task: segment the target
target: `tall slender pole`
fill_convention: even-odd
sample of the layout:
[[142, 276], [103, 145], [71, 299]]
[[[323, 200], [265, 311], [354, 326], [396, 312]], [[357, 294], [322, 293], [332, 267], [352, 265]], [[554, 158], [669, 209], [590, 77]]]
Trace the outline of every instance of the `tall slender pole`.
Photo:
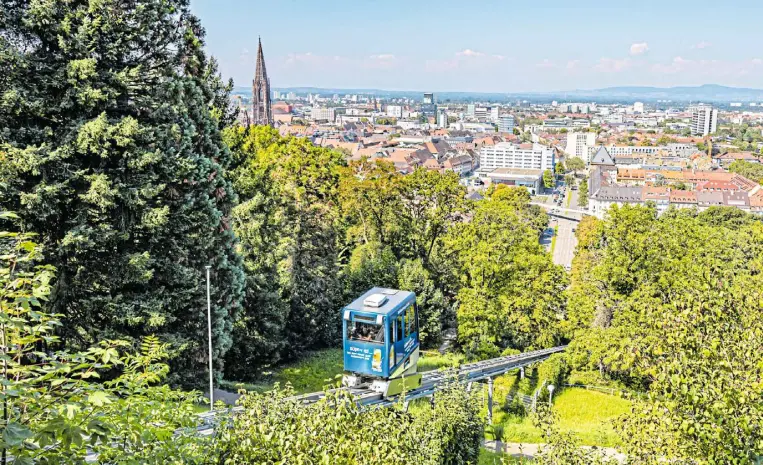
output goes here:
[[214, 411], [213, 381], [213, 371], [212, 348], [212, 331], [211, 308], [210, 278], [210, 272], [211, 266], [207, 265], [206, 267], [207, 295], [207, 305], [208, 327], [208, 352], [209, 374], [209, 389], [210, 411]]

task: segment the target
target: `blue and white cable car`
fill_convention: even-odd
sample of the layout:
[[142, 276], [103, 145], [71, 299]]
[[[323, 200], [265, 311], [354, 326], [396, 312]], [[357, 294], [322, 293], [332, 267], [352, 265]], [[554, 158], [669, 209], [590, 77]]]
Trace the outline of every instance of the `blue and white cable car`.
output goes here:
[[388, 397], [397, 395], [401, 393], [421, 386], [421, 374], [417, 374], [417, 364], [419, 356], [419, 345], [418, 314], [416, 304], [416, 295], [412, 292], [374, 287], [342, 309], [344, 366], [343, 384], [350, 388], [367, 387]]

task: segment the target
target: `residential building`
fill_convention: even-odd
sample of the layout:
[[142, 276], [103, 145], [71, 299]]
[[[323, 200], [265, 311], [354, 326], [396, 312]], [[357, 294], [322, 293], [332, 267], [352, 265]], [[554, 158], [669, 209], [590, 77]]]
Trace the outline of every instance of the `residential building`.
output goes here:
[[596, 132], [583, 132], [585, 133], [567, 132], [567, 145], [565, 151], [569, 157], [570, 156], [580, 158], [589, 163], [591, 150], [595, 147], [596, 139]]
[[717, 128], [718, 110], [708, 105], [698, 105], [690, 108], [691, 118], [691, 133], [695, 136], [706, 136], [716, 132]]
[[336, 119], [335, 114], [335, 108], [329, 108], [313, 107], [310, 112], [310, 116], [313, 121], [325, 121], [333, 123]]
[[448, 126], [448, 116], [446, 112], [444, 110], [440, 110], [438, 113], [438, 119], [437, 121], [438, 127], [443, 128], [447, 128]]
[[513, 115], [504, 115], [499, 117], [498, 122], [498, 131], [504, 133], [513, 133], [515, 125], [515, 120]]
[[475, 105], [473, 104], [468, 104], [467, 106], [467, 110], [466, 115], [470, 117], [474, 117], [475, 115]]
[[432, 93], [424, 93], [423, 96], [422, 104], [427, 105], [433, 105], [434, 103], [434, 94]]
[[490, 120], [494, 122], [498, 122], [499, 118], [499, 108], [496, 106], [490, 108]]
[[402, 118], [403, 116], [403, 107], [398, 105], [387, 105], [386, 110], [386, 115], [390, 117], [398, 118]]
[[480, 171], [486, 173], [499, 168], [516, 168], [542, 170], [554, 169], [555, 159], [555, 153], [553, 149], [539, 144], [523, 144], [517, 145], [507, 142], [501, 142], [494, 145], [485, 145], [480, 148], [479, 157]]
[[634, 113], [639, 113], [643, 114], [644, 112], [644, 103], [642, 102], [635, 102], [633, 106], [633, 109]]

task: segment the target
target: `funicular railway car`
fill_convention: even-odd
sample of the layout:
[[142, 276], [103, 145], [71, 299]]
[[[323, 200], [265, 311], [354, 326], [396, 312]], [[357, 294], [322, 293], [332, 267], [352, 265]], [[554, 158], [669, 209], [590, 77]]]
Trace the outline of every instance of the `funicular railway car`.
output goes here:
[[365, 387], [389, 397], [421, 386], [422, 375], [416, 372], [419, 355], [419, 341], [418, 318], [415, 293], [406, 291], [374, 287], [342, 309], [344, 366], [343, 385], [353, 388]]

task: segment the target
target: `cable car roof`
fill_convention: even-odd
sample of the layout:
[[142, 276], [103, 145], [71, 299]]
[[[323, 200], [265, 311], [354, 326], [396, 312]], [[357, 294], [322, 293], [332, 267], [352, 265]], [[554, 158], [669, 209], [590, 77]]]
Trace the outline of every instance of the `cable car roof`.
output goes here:
[[[393, 313], [415, 301], [415, 294], [412, 292], [378, 287], [374, 287], [356, 299], [344, 308], [345, 310], [381, 315], [387, 315]], [[387, 298], [383, 305], [377, 307], [364, 304], [367, 299], [378, 294]]]

